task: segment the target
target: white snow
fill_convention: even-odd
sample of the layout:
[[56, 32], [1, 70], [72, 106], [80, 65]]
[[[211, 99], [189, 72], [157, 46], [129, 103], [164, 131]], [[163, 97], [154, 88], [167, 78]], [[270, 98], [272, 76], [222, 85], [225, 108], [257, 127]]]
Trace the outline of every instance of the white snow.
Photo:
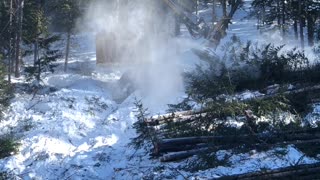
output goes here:
[[[136, 120], [135, 115], [134, 100], [143, 98], [143, 92], [136, 91], [121, 103], [113, 101], [114, 90], [112, 85], [119, 79], [123, 70], [122, 68], [101, 68], [95, 66], [95, 53], [92, 47], [92, 36], [83, 34], [73, 37], [77, 45], [72, 48], [69, 72], [65, 74], [62, 70], [63, 60], [59, 61], [59, 66], [56, 73], [48, 75], [44, 78], [44, 85], [56, 88], [57, 90], [37, 95], [33, 99], [33, 95], [17, 91], [8, 111], [5, 114], [5, 120], [0, 122], [0, 135], [11, 133], [18, 137], [21, 144], [18, 154], [0, 160], [0, 171], [10, 172], [22, 179], [118, 179], [183, 179], [187, 178], [194, 179], [198, 178], [202, 179], [255, 171], [266, 168], [270, 169], [304, 163], [311, 163], [317, 161], [312, 158], [306, 157], [292, 145], [284, 148], [279, 148], [265, 152], [258, 152], [252, 151], [246, 154], [233, 154], [230, 159], [232, 166], [228, 167], [221, 166], [203, 171], [192, 173], [181, 170], [180, 167], [186, 164], [188, 160], [177, 163], [161, 163], [156, 159], [150, 159], [144, 150], [136, 150], [129, 146], [130, 139], [136, 136], [135, 131], [132, 126]], [[249, 35], [256, 39], [258, 32], [250, 32], [256, 28], [253, 21], [245, 20], [241, 21], [238, 17], [227, 34], [237, 33], [243, 37]], [[185, 71], [191, 70], [199, 59], [189, 50], [185, 50], [181, 59], [187, 59], [181, 65]], [[237, 96], [241, 100], [262, 96], [259, 92], [251, 92], [247, 91]], [[165, 112], [167, 104], [163, 103], [151, 108], [151, 115]], [[166, 103], [174, 103], [186, 96], [182, 93], [172, 97], [172, 101]], [[220, 151], [216, 154], [221, 158], [231, 152], [225, 151]], [[319, 115], [320, 107], [316, 106], [314, 111], [311, 115]], [[276, 155], [276, 151], [284, 151], [283, 156]], [[241, 10], [239, 18], [244, 14]], [[19, 79], [13, 82], [20, 82], [23, 80]], [[195, 46], [200, 44], [195, 41]], [[250, 28], [245, 30], [245, 26]]]
[[318, 103], [314, 104], [313, 103], [313, 108], [312, 112], [308, 114], [305, 118], [305, 123], [312, 126], [313, 127], [318, 127], [320, 120], [320, 104]]

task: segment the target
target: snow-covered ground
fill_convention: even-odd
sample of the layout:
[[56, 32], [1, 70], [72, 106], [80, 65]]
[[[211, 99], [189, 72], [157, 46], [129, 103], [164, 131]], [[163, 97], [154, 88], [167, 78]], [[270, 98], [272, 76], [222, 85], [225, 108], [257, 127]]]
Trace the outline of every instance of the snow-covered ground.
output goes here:
[[[73, 49], [68, 73], [63, 73], [63, 60], [58, 61], [60, 65], [55, 73], [46, 76], [43, 83], [48, 87], [45, 92], [36, 95], [25, 93], [22, 89], [17, 92], [5, 116], [5, 120], [0, 123], [0, 134], [11, 133], [18, 137], [21, 144], [18, 154], [0, 160], [0, 171], [5, 171], [15, 175], [21, 179], [48, 179], [52, 180], [73, 179], [194, 179], [203, 179], [266, 169], [271, 169], [298, 164], [315, 162], [316, 160], [305, 156], [293, 146], [280, 149], [276, 149], [266, 152], [258, 152], [252, 151], [246, 154], [231, 155], [230, 161], [232, 165], [228, 167], [219, 167], [193, 173], [180, 169], [190, 161], [188, 160], [177, 163], [161, 163], [156, 159], [150, 159], [144, 150], [136, 150], [129, 146], [130, 139], [136, 136], [135, 131], [132, 126], [136, 120], [134, 103], [135, 99], [143, 99], [141, 92], [137, 91], [132, 94], [122, 102], [116, 102], [113, 97], [114, 93], [114, 85], [121, 75], [121, 68], [98, 68], [95, 64], [95, 53], [92, 38], [78, 35], [75, 40], [79, 44]], [[245, 20], [241, 22], [235, 22], [230, 31], [239, 34], [252, 34], [251, 30], [255, 29], [253, 21]], [[163, 113], [166, 109], [165, 104], [159, 104], [158, 108], [152, 108], [152, 114]], [[185, 51], [184, 56], [193, 62], [197, 57], [189, 51]], [[222, 158], [230, 153], [226, 151], [218, 151], [216, 156]], [[249, 98], [256, 95], [246, 91], [240, 98]], [[185, 94], [181, 93], [169, 103], [177, 102]], [[281, 150], [283, 155], [279, 156], [276, 152]], [[245, 31], [243, 26], [250, 26]]]
[[[46, 93], [42, 95], [36, 95], [33, 99], [33, 94], [27, 94], [20, 90], [16, 95], [6, 115], [5, 120], [0, 123], [0, 133], [12, 133], [18, 137], [21, 143], [19, 153], [10, 157], [0, 160], [0, 170], [9, 172], [16, 175], [22, 179], [139, 179], [143, 178], [152, 179], [180, 179], [196, 177], [205, 179], [209, 177], [216, 177], [253, 171], [265, 168], [271, 169], [299, 163], [309, 163], [317, 161], [305, 156], [291, 145], [284, 149], [285, 155], [280, 157], [274, 154], [275, 150], [267, 152], [251, 152], [246, 154], [232, 155], [230, 159], [232, 167], [219, 167], [194, 173], [186, 172], [179, 169], [188, 162], [188, 160], [178, 163], [161, 163], [156, 159], [149, 159], [148, 155], [142, 150], [137, 151], [128, 145], [131, 138], [135, 137], [135, 130], [131, 127], [135, 121], [135, 108], [133, 104], [135, 98], [143, 98], [137, 91], [121, 103], [113, 102], [111, 85], [119, 78], [119, 71], [96, 69], [94, 62], [94, 52], [79, 53], [74, 51], [69, 72], [64, 74], [60, 69], [55, 73], [47, 76], [44, 80], [45, 85], [55, 88], [48, 88]], [[216, 156], [225, 156], [228, 151], [219, 151]], [[164, 106], [160, 106], [157, 112], [165, 112]], [[85, 73], [81, 70], [85, 67], [92, 67], [90, 72], [87, 68]], [[247, 91], [243, 98], [251, 95]]]

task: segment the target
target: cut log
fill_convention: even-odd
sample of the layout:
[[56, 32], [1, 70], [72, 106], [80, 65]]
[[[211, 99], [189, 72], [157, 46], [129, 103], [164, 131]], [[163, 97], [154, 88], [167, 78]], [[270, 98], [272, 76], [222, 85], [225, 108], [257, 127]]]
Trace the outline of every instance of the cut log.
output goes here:
[[153, 153], [152, 152], [151, 156], [158, 156], [164, 153], [173, 152], [179, 152], [189, 150], [199, 149], [204, 148], [208, 148], [209, 146], [208, 144], [202, 143], [201, 144], [189, 145], [177, 146], [159, 147], [155, 147]]
[[200, 114], [204, 112], [204, 110], [200, 109], [196, 110], [182, 111], [179, 112], [169, 113], [161, 115], [156, 115], [151, 117], [146, 120], [146, 122], [152, 122], [157, 120], [158, 121], [163, 121], [174, 118], [178, 118], [180, 117], [193, 115]]
[[[273, 97], [280, 94], [288, 95], [301, 93], [305, 92], [310, 91], [320, 90], [320, 85], [314, 85], [316, 86], [311, 86], [298, 89], [286, 91], [284, 92], [277, 92], [263, 96], [255, 97], [258, 99], [264, 99]], [[250, 100], [249, 98], [248, 100]]]
[[205, 153], [209, 151], [209, 148], [200, 148], [202, 149], [197, 149], [185, 151], [183, 151], [175, 153], [168, 154], [161, 157], [160, 160], [162, 162], [166, 162], [175, 161], [187, 158], [194, 155], [202, 153]]
[[320, 132], [319, 130], [315, 132], [313, 132], [303, 131], [278, 133], [276, 134], [267, 134], [245, 135], [223, 136], [209, 136], [187, 137], [176, 138], [168, 139], [164, 139], [157, 143], [162, 146], [167, 145], [177, 146], [182, 145], [190, 144], [209, 143], [215, 143], [221, 144], [232, 143], [253, 142], [251, 141], [258, 142], [277, 142], [281, 141], [302, 140], [315, 139], [320, 138]]
[[305, 140], [317, 139], [320, 138], [320, 131], [316, 132], [310, 133], [302, 131], [298, 131], [294, 133], [290, 132], [291, 133], [281, 133], [272, 135], [268, 134], [245, 135], [223, 136], [210, 136], [188, 137], [176, 138], [168, 139], [164, 139], [158, 142], [157, 145], [159, 149], [159, 151], [166, 151], [171, 148], [179, 146], [188, 145], [193, 145], [201, 143], [210, 143], [214, 145], [233, 144], [243, 144], [262, 143], [260, 142], [272, 144], [277, 143], [282, 141]]
[[[167, 162], [181, 160], [197, 154], [213, 152], [220, 150], [226, 150], [231, 149], [236, 147], [232, 147], [232, 144], [227, 144], [229, 145], [213, 146], [208, 147], [210, 148], [203, 148], [190, 150], [178, 152], [170, 153], [162, 156], [160, 159], [161, 162]], [[310, 140], [306, 140], [304, 141], [298, 140], [283, 142], [278, 143], [274, 144], [266, 144], [260, 143], [251, 145], [250, 149], [251, 148], [266, 148], [277, 147], [281, 147], [289, 145], [300, 145], [307, 144], [320, 143], [320, 139], [314, 139]]]
[[146, 121], [147, 125], [150, 126], [154, 126], [163, 125], [167, 123], [168, 122], [175, 122], [173, 123], [180, 122], [184, 122], [186, 123], [191, 122], [202, 116], [204, 116], [207, 114], [205, 113], [200, 113], [202, 114], [186, 115], [180, 115], [175, 117], [173, 114], [171, 117], [165, 118], [153, 119], [154, 120], [148, 119]]
[[[202, 116], [206, 116], [208, 110], [200, 109], [196, 110], [183, 111], [179, 112], [171, 113], [166, 114], [153, 116], [147, 119], [146, 118], [146, 123], [150, 126], [154, 126], [167, 123], [168, 121], [173, 122], [182, 122], [193, 121]], [[256, 97], [256, 99], [265, 99], [275, 97], [275, 96], [280, 94], [289, 95], [293, 94], [302, 93], [308, 91], [320, 90], [320, 85], [315, 85], [317, 86], [312, 86], [304, 88], [288, 91], [287, 91], [280, 93], [279, 92], [263, 96]], [[249, 101], [252, 99], [247, 99], [243, 101]]]

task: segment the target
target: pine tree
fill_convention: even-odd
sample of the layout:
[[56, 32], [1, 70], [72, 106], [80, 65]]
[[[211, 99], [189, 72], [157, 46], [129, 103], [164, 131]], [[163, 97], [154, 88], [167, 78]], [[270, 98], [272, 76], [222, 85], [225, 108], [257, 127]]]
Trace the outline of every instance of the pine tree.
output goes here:
[[60, 38], [60, 37], [56, 35], [52, 35], [49, 33], [44, 33], [41, 37], [40, 36], [38, 41], [39, 45], [39, 53], [38, 58], [34, 65], [35, 66], [26, 67], [25, 70], [28, 74], [28, 80], [30, 80], [35, 79], [39, 85], [40, 81], [41, 83], [41, 77], [42, 73], [46, 72], [50, 71], [49, 72], [53, 73], [54, 71], [54, 67], [56, 67], [57, 66], [53, 64], [60, 56], [59, 50], [54, 49], [53, 50], [51, 45], [55, 42], [61, 39]]
[[2, 62], [2, 56], [0, 53], [0, 120], [1, 122], [2, 113], [5, 108], [9, 105], [9, 101], [12, 97], [11, 91], [11, 87], [9, 83], [5, 79], [6, 73], [6, 69], [3, 63]]
[[285, 35], [286, 29], [292, 25], [293, 27], [295, 37], [298, 41], [300, 35], [300, 41], [302, 49], [305, 43], [304, 28], [307, 27], [308, 41], [309, 46], [313, 46], [314, 44], [316, 28], [316, 23], [320, 16], [320, 2], [312, 0], [287, 0], [289, 1], [281, 0], [254, 0], [252, 3], [253, 11], [251, 15], [258, 17], [258, 21], [263, 23], [258, 24], [271, 25], [276, 20], [279, 28], [282, 32], [282, 35]]
[[67, 38], [65, 54], [65, 63], [64, 70], [67, 71], [68, 60], [69, 56], [70, 47], [71, 35], [75, 29], [76, 24], [76, 20], [78, 19], [81, 14], [80, 7], [78, 0], [58, 0], [53, 2], [48, 6], [51, 6], [53, 15], [53, 23], [59, 26], [65, 28], [62, 28], [62, 31], [65, 31], [67, 34]]

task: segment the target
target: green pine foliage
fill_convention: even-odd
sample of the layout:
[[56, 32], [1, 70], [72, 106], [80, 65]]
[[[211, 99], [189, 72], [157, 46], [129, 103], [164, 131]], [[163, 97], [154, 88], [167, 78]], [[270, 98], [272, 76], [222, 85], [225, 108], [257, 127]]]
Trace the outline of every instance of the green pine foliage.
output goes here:
[[7, 24], [9, 17], [9, 6], [7, 2], [5, 1], [1, 1], [0, 4], [0, 27], [2, 27], [1, 30], [4, 30], [0, 32], [0, 54], [6, 56], [6, 54], [8, 47], [9, 37], [10, 31], [9, 33], [8, 29], [2, 29], [7, 26]]
[[66, 32], [72, 31], [76, 24], [77, 19], [79, 18], [82, 13], [80, 9], [79, 3], [78, 0], [57, 0], [55, 1], [49, 2], [49, 6], [51, 19], [53, 26], [58, 27], [59, 27], [58, 30]]
[[261, 45], [253, 44], [249, 42], [244, 44], [236, 37], [232, 37], [231, 41], [226, 43], [223, 47], [221, 56], [207, 56], [201, 55], [200, 58], [206, 58], [205, 61], [208, 62], [208, 66], [198, 66], [194, 72], [188, 73], [186, 74], [187, 86], [187, 93], [195, 100], [200, 102], [209, 98], [215, 98], [222, 94], [231, 94], [245, 90], [259, 90], [265, 88], [270, 85], [277, 84], [303, 84], [305, 85], [316, 84], [320, 82], [320, 66], [318, 62], [312, 63], [310, 61], [306, 56], [304, 52], [295, 48], [286, 50], [284, 45], [276, 46], [271, 44]]
[[[252, 129], [256, 133], [261, 133], [269, 131], [281, 131], [286, 128], [288, 129], [293, 126], [301, 122], [299, 116], [290, 124], [285, 124], [280, 115], [282, 113], [287, 113], [296, 114], [295, 107], [291, 105], [292, 102], [284, 96], [277, 96], [272, 98], [262, 99], [253, 99], [245, 102], [237, 101], [225, 102], [227, 101], [216, 101], [208, 102], [203, 108], [204, 114], [196, 116], [192, 121], [173, 122], [168, 120], [165, 130], [167, 138], [179, 137], [198, 136], [226, 135], [247, 134], [252, 134]], [[245, 115], [245, 111], [250, 110], [256, 117], [254, 121], [263, 117], [272, 120], [274, 121], [262, 122], [249, 122]], [[231, 119], [235, 122], [246, 124], [240, 128], [229, 125], [227, 121]]]
[[40, 55], [38, 60], [35, 64], [34, 66], [30, 66], [25, 68], [25, 72], [27, 73], [27, 80], [29, 80], [29, 81], [34, 79], [38, 81], [39, 83], [41, 80], [41, 75], [46, 72], [50, 72], [53, 73], [56, 66], [58, 66], [53, 63], [60, 57], [61, 57], [60, 51], [55, 49], [52, 49], [52, 44], [61, 39], [60, 38], [59, 36], [55, 35], [46, 34], [44, 37], [39, 39], [39, 41]]
[[[11, 86], [5, 79], [6, 72], [5, 70], [5, 66], [1, 63], [0, 64], [0, 121], [2, 120], [3, 110], [4, 112], [6, 108], [9, 104], [12, 97], [12, 90]], [[12, 153], [16, 153], [19, 144], [11, 137], [0, 137], [0, 159], [11, 155]], [[2, 174], [0, 174], [0, 179], [2, 178]], [[1, 55], [0, 57], [0, 62], [3, 62], [1, 60]], [[3, 176], [5, 175], [4, 173]]]
[[7, 157], [13, 154], [17, 153], [19, 145], [19, 143], [11, 137], [0, 137], [0, 159]]
[[150, 145], [156, 142], [157, 139], [154, 131], [148, 127], [148, 125], [146, 121], [148, 116], [148, 109], [146, 109], [143, 105], [141, 101], [136, 99], [134, 103], [134, 104], [136, 108], [136, 114], [137, 122], [134, 123], [133, 128], [136, 129], [137, 136], [134, 138], [132, 138], [132, 143], [131, 141], [130, 145], [137, 149], [145, 148], [146, 149], [150, 149]]
[[1, 54], [0, 57], [0, 120], [1, 122], [2, 113], [9, 104], [13, 94], [12, 93], [12, 88], [10, 84], [5, 80], [6, 72], [5, 66], [4, 65], [1, 60]]

